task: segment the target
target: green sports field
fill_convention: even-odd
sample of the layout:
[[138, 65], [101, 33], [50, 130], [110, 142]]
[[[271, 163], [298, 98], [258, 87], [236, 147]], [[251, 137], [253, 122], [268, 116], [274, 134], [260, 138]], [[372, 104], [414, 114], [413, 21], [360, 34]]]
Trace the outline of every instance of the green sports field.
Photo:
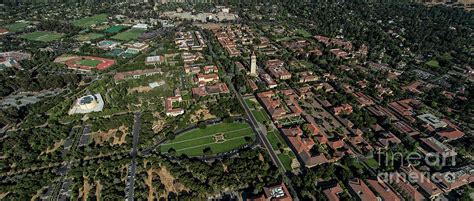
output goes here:
[[[208, 147], [211, 148], [213, 154], [216, 154], [230, 151], [247, 144], [245, 137], [255, 138], [255, 134], [251, 128], [247, 123], [221, 123], [209, 126], [204, 129], [196, 129], [180, 135], [174, 139], [165, 144], [161, 145], [160, 150], [167, 153], [170, 148], [176, 149], [177, 155], [185, 154], [188, 156], [203, 156], [203, 150]], [[221, 142], [216, 142], [215, 136], [223, 135], [225, 139]]]
[[103, 22], [107, 21], [107, 14], [99, 14], [93, 16], [87, 17], [73, 21], [72, 23], [73, 25], [78, 27], [87, 28], [91, 26], [92, 25], [98, 24]]
[[126, 26], [119, 25], [115, 25], [109, 28], [104, 31], [106, 33], [112, 34], [117, 33], [128, 27]]
[[11, 32], [16, 32], [24, 30], [28, 25], [29, 27], [29, 22], [16, 22], [5, 26], [4, 27]]
[[92, 33], [88, 33], [86, 34], [82, 34], [77, 36], [76, 39], [76, 40], [81, 41], [86, 41], [93, 40], [101, 38], [105, 37], [104, 36], [103, 34]]
[[62, 38], [63, 34], [51, 32], [39, 31], [35, 31], [37, 32], [26, 33], [20, 36], [21, 38], [32, 41], [49, 42], [57, 40], [61, 38]]
[[141, 35], [146, 31], [139, 29], [131, 29], [124, 32], [119, 33], [113, 36], [112, 39], [114, 39], [124, 41], [128, 41], [137, 39], [140, 35]]
[[96, 67], [98, 64], [102, 63], [102, 61], [96, 60], [86, 59], [82, 59], [84, 60], [79, 60], [77, 63], [81, 65], [86, 66]]

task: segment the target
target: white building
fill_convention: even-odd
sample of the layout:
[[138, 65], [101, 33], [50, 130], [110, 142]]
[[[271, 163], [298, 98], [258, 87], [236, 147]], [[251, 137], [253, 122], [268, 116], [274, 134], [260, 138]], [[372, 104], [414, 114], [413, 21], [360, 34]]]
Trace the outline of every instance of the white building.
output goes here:
[[137, 24], [133, 26], [132, 27], [132, 28], [137, 29], [142, 29], [147, 30], [148, 29], [148, 25], [146, 24]]
[[88, 95], [78, 98], [73, 106], [69, 111], [68, 113], [69, 115], [76, 114], [84, 114], [94, 112], [98, 112], [102, 111], [104, 106], [104, 102], [100, 94], [95, 94], [93, 95]]
[[256, 57], [255, 52], [252, 52], [251, 58], [251, 62], [250, 75], [255, 76], [257, 76], [258, 75], [256, 70], [257, 66], [256, 61], [257, 63], [257, 61]]

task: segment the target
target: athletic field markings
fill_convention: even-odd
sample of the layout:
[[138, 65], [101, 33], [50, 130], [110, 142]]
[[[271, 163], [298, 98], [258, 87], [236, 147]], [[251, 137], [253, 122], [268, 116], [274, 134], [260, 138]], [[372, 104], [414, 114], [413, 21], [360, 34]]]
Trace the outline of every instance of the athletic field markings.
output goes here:
[[[222, 144], [220, 143], [219, 143], [214, 142], [210, 143], [199, 145], [194, 146], [181, 149], [176, 150], [177, 152], [180, 151], [196, 148], [197, 148], [210, 145], [215, 144]], [[243, 138], [250, 136], [254, 135], [253, 134], [252, 132], [252, 134], [238, 137], [232, 138], [227, 140], [227, 138], [225, 142], [227, 142]]]

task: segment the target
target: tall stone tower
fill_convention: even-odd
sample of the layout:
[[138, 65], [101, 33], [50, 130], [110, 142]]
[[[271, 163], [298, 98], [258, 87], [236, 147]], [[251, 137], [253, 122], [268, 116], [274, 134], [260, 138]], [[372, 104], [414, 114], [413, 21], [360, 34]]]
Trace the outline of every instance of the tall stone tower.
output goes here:
[[250, 71], [250, 75], [255, 76], [259, 75], [257, 73], [257, 63], [256, 65], [257, 59], [254, 51], [252, 51], [251, 60]]

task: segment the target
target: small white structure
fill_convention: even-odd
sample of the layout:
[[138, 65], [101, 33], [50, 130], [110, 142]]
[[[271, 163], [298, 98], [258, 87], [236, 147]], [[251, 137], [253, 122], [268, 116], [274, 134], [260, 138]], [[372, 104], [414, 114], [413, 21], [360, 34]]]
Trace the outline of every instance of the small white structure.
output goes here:
[[163, 63], [164, 57], [162, 56], [149, 56], [151, 57], [147, 57], [145, 60], [145, 64], [148, 65], [160, 64]]
[[133, 26], [132, 27], [132, 28], [137, 29], [142, 29], [147, 30], [148, 29], [148, 25], [146, 24], [137, 24]]
[[253, 53], [252, 51], [251, 60], [250, 75], [255, 76], [257, 76], [258, 75], [256, 70], [257, 66], [257, 59], [254, 51]]
[[75, 103], [73, 107], [69, 110], [68, 114], [70, 115], [75, 114], [84, 114], [94, 112], [98, 112], [102, 111], [104, 106], [104, 102], [100, 94], [96, 94], [92, 95], [88, 95], [78, 98]]

